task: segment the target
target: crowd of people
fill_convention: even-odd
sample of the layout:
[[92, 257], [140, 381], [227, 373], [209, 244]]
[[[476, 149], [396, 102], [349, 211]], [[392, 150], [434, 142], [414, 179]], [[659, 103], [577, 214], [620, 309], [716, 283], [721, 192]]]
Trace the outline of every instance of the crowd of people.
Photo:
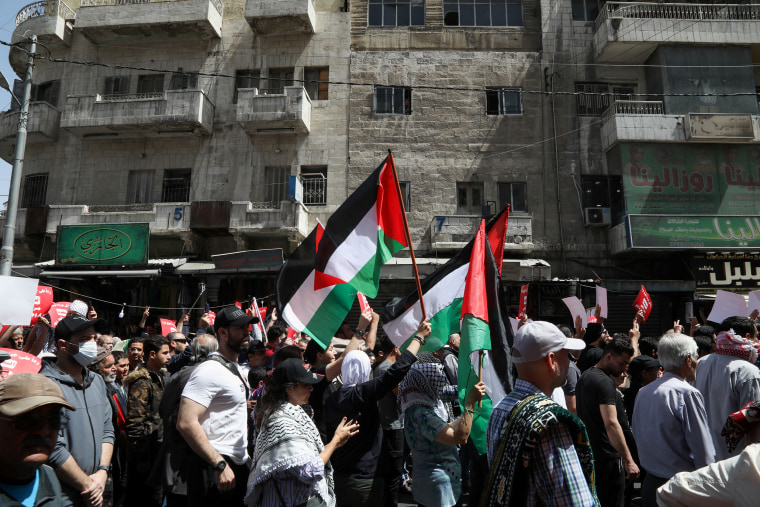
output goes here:
[[[760, 493], [760, 379], [757, 315], [730, 317], [713, 327], [692, 321], [687, 332], [679, 321], [656, 337], [640, 337], [638, 314], [627, 333], [609, 333], [601, 316], [584, 328], [578, 319], [574, 330], [543, 321], [521, 320], [509, 352], [516, 382], [502, 400], [490, 400], [490, 388], [480, 380], [467, 392], [458, 393], [460, 335], [455, 332], [437, 352], [423, 352], [433, 327], [424, 319], [402, 352], [381, 330], [379, 315], [370, 309], [363, 312], [355, 329], [344, 323], [327, 347], [301, 333], [290, 336], [274, 310], [265, 324], [234, 305], [219, 310], [213, 326], [205, 313], [191, 335], [187, 314], [167, 336], [148, 333], [149, 307], [130, 339], [119, 339], [86, 303], [73, 301], [67, 315], [53, 328], [45, 316], [30, 331], [10, 328], [0, 335], [0, 347], [21, 349], [43, 358], [41, 372], [13, 374], [0, 381], [0, 506], [174, 507], [217, 506], [252, 507], [397, 506], [400, 492], [407, 489], [417, 504], [424, 507], [461, 506], [466, 492], [469, 505], [499, 506], [538, 505], [619, 507], [755, 505]], [[480, 404], [493, 402], [482, 456], [473, 443], [471, 429]]]

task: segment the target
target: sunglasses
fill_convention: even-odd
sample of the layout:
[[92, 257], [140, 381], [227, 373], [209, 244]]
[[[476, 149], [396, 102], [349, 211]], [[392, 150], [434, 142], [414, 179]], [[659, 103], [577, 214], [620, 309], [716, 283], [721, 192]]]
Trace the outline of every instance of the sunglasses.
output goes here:
[[59, 410], [56, 414], [48, 416], [42, 416], [32, 413], [27, 413], [14, 417], [10, 417], [0, 416], [0, 419], [12, 422], [14, 430], [20, 432], [34, 432], [42, 430], [46, 426], [51, 429], [57, 431], [61, 428], [61, 415]]
[[187, 343], [187, 339], [174, 339], [173, 341], [180, 343]]

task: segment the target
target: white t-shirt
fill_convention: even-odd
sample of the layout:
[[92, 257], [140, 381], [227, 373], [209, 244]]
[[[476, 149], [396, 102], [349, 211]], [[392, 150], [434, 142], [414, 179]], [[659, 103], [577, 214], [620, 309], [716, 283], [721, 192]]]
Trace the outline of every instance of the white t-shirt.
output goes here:
[[207, 360], [194, 369], [181, 395], [207, 408], [200, 419], [200, 423], [212, 446], [219, 453], [229, 457], [238, 465], [245, 464], [247, 457], [247, 422], [246, 387], [243, 382], [223, 365], [214, 360]]

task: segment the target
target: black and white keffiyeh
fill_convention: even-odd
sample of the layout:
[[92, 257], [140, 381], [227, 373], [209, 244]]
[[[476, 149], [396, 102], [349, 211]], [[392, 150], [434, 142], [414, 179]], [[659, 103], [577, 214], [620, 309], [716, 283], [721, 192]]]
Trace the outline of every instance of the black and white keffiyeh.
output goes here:
[[443, 370], [443, 365], [439, 363], [414, 363], [400, 384], [398, 393], [398, 402], [402, 416], [408, 407], [415, 406], [422, 406], [435, 411], [439, 404], [443, 393], [449, 385], [448, 381]]

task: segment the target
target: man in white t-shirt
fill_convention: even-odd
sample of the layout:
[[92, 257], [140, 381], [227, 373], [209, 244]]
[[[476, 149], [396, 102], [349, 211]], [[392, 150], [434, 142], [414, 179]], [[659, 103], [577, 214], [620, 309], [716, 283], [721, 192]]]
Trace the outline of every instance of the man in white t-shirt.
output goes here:
[[195, 453], [196, 464], [189, 467], [187, 499], [187, 507], [204, 506], [241, 506], [243, 501], [248, 474], [247, 435], [247, 412], [246, 403], [249, 387], [236, 362], [239, 354], [247, 349], [249, 337], [249, 324], [258, 322], [258, 318], [249, 316], [235, 306], [225, 308], [218, 313], [215, 323], [219, 351], [210, 355], [208, 360], [194, 369], [183, 391], [179, 409], [177, 428]]

